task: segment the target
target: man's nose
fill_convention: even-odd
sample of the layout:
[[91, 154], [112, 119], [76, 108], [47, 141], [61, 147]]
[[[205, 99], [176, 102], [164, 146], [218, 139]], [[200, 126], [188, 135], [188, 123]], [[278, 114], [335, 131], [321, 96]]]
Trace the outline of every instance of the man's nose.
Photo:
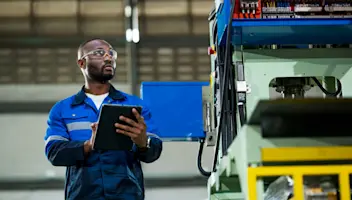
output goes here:
[[104, 55], [104, 60], [112, 60], [112, 55], [110, 55], [107, 51]]

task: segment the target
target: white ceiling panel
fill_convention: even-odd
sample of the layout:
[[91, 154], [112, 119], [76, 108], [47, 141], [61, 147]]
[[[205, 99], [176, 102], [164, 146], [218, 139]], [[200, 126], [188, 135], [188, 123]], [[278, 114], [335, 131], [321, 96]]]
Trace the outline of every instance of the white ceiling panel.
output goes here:
[[109, 18], [85, 18], [81, 25], [83, 31], [85, 35], [89, 35], [93, 36], [100, 35], [120, 35], [125, 33], [124, 25], [124, 21], [123, 19]]
[[69, 35], [76, 34], [77, 32], [77, 20], [74, 18], [52, 18], [46, 19], [41, 18], [40, 20], [37, 20], [35, 25], [36, 29], [39, 33], [43, 34], [58, 35], [56, 34], [65, 35]]
[[99, 0], [95, 1], [82, 1], [80, 5], [80, 12], [82, 16], [90, 17], [95, 16], [122, 16], [123, 11], [124, 9], [124, 5], [122, 0], [110, 1], [112, 0], [106, 1], [102, 0]]
[[188, 12], [188, 6], [186, 1], [184, 0], [177, 0], [157, 1], [149, 1], [147, 0], [145, 3], [145, 15], [150, 16], [169, 16], [182, 15], [186, 15]]
[[0, 17], [25, 17], [30, 15], [30, 1], [28, 0], [24, 0], [26, 1], [0, 1]]
[[208, 16], [210, 12], [214, 5], [214, 1], [209, 0], [205, 0], [203, 1], [192, 1], [191, 5], [192, 9], [192, 15], [195, 16]]
[[167, 34], [174, 35], [181, 34], [185, 34], [190, 32], [189, 22], [184, 18], [149, 18], [146, 23], [146, 33], [149, 34], [155, 35], [156, 34]]
[[67, 17], [76, 16], [77, 14], [77, 9], [78, 5], [77, 0], [62, 0], [58, 1], [58, 0], [53, 1], [55, 0], [46, 1], [42, 0], [40, 1], [35, 1], [33, 7], [34, 5], [34, 15], [40, 17]]

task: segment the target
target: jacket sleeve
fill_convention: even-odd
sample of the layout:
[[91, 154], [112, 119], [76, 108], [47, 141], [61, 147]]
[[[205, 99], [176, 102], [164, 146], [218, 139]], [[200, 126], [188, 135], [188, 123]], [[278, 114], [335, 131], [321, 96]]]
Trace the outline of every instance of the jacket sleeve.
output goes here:
[[159, 133], [157, 128], [152, 118], [151, 111], [147, 108], [149, 107], [144, 106], [142, 111], [142, 115], [144, 119], [147, 126], [147, 135], [150, 139], [150, 148], [145, 151], [141, 152], [138, 153], [139, 159], [143, 162], [147, 163], [151, 163], [155, 161], [160, 157], [162, 150], [163, 146], [162, 141], [159, 137], [158, 134]]
[[65, 124], [61, 116], [61, 102], [57, 102], [52, 108], [49, 114], [47, 125], [48, 125], [45, 137], [44, 136], [45, 144], [45, 153], [49, 161], [55, 166], [69, 166], [76, 165], [80, 161], [84, 161], [84, 142], [78, 141], [70, 141], [69, 135]]

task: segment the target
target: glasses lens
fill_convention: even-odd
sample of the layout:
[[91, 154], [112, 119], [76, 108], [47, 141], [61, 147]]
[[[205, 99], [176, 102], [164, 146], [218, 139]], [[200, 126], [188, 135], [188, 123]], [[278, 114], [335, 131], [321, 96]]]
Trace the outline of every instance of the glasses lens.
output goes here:
[[111, 50], [110, 49], [109, 54], [113, 59], [116, 59], [117, 57], [117, 52], [115, 50]]
[[108, 52], [104, 51], [106, 50], [101, 49], [93, 51], [93, 53], [94, 55], [99, 57], [103, 57], [107, 54], [109, 55], [114, 59], [118, 58], [117, 57], [117, 52], [114, 50], [109, 50]]
[[105, 55], [105, 51], [103, 50], [95, 50], [94, 52], [93, 50], [93, 54], [96, 56], [98, 56], [103, 57]]

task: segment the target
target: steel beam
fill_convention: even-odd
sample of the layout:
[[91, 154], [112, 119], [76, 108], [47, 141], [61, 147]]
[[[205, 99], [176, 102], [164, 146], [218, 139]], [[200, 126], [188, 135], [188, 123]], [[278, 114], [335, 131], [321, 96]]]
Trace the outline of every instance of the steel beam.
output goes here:
[[[127, 41], [126, 44], [126, 55], [128, 60], [127, 64], [128, 66], [129, 78], [128, 82], [131, 84], [131, 88], [132, 94], [137, 95], [138, 93], [139, 95], [137, 85], [138, 87], [138, 77], [137, 58], [138, 60], [137, 51], [137, 45], [132, 41]], [[127, 14], [125, 14], [125, 20], [126, 40], [127, 40], [128, 35], [127, 31], [131, 31], [135, 28], [135, 24], [134, 18], [139, 16], [135, 16], [134, 8], [135, 10], [137, 5], [137, 0], [125, 0], [125, 11]]]
[[[142, 36], [139, 45], [145, 47], [197, 47], [205, 47], [205, 48], [209, 46], [208, 37], [210, 36], [206, 35], [192, 35], [194, 36], [186, 35], [162, 35], [158, 36]], [[207, 51], [207, 49], [204, 50]]]
[[[72, 37], [64, 36], [24, 36], [20, 37], [12, 36], [5, 36], [0, 38], [0, 48], [35, 48], [68, 47], [78, 47], [81, 42], [92, 38], [87, 36], [70, 36]], [[209, 45], [207, 41], [208, 35], [192, 36], [172, 35], [174, 36], [146, 36], [142, 38], [137, 47], [161, 48], [159, 47], [203, 47], [205, 48]], [[124, 46], [126, 42], [125, 36], [95, 36], [103, 38], [108, 41], [114, 46]]]

